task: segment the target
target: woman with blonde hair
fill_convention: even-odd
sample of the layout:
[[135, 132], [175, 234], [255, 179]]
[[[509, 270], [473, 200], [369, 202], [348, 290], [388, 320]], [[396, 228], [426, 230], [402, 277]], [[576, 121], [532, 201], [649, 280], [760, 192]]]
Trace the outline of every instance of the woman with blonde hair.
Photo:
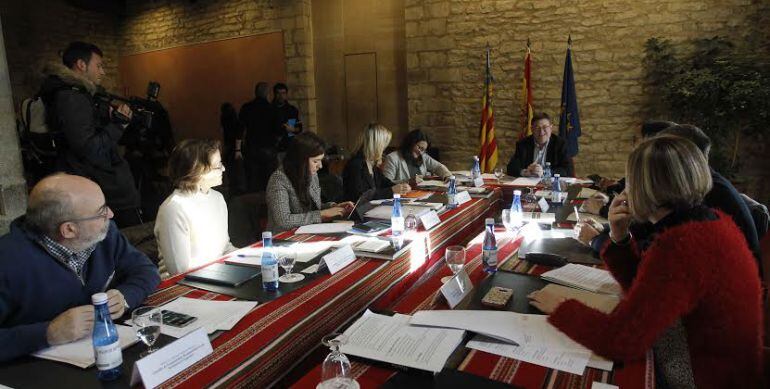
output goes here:
[[211, 188], [221, 185], [225, 168], [222, 164], [219, 141], [191, 139], [180, 142], [172, 152], [168, 164], [170, 177], [174, 186], [174, 191], [160, 206], [154, 228], [155, 235], [158, 242], [160, 255], [171, 276], [205, 264], [218, 258], [227, 253], [236, 249], [230, 242], [228, 230], [228, 211], [223, 196]]
[[[713, 185], [706, 158], [691, 141], [679, 137], [662, 136], [642, 141], [629, 156], [626, 168], [626, 190], [612, 200], [609, 212], [610, 238], [600, 253], [608, 268], [623, 290], [622, 300], [610, 314], [603, 313], [572, 299], [566, 300], [548, 292], [538, 291], [529, 296], [533, 305], [549, 315], [549, 322], [561, 331], [598, 354], [616, 361], [642, 360], [649, 349], [654, 353], [656, 382], [661, 387], [696, 387], [701, 388], [758, 387], [761, 379], [762, 334], [761, 291], [756, 263], [741, 231], [726, 213], [702, 205], [703, 198]], [[636, 228], [646, 224], [647, 229]]]
[[356, 154], [348, 161], [343, 172], [344, 196], [346, 200], [355, 201], [365, 192], [373, 191], [371, 199], [380, 199], [392, 197], [394, 193], [404, 194], [412, 190], [408, 183], [395, 184], [384, 175], [380, 169], [384, 151], [391, 141], [392, 135], [388, 129], [381, 124], [370, 123], [364, 130], [359, 143], [360, 145]]

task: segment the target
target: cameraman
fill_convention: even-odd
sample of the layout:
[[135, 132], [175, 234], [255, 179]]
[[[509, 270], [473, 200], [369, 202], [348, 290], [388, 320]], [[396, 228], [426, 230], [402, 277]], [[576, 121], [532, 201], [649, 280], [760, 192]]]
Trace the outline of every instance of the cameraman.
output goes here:
[[[94, 97], [102, 88], [100, 84], [105, 74], [101, 50], [93, 44], [73, 41], [64, 51], [61, 64], [52, 64], [46, 70], [47, 76], [43, 83], [40, 93], [46, 108], [47, 124], [50, 130], [57, 133], [58, 170], [87, 177], [98, 183], [105, 195], [107, 205], [112, 209], [115, 215], [114, 220], [120, 228], [142, 223], [139, 210], [140, 197], [128, 164], [118, 151], [118, 143], [132, 115], [131, 109], [125, 104], [112, 105]], [[121, 113], [124, 121], [118, 120]]]

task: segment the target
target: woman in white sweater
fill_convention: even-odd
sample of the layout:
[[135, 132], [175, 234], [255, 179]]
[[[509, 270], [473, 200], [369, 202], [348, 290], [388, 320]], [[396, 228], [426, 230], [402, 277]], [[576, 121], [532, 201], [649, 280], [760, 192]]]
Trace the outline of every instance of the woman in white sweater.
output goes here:
[[429, 146], [429, 140], [426, 134], [418, 129], [410, 132], [404, 137], [398, 150], [392, 152], [386, 156], [383, 165], [383, 175], [393, 182], [406, 182], [415, 178], [415, 176], [436, 175], [443, 179], [448, 177], [452, 174], [447, 167], [431, 157], [425, 152]]
[[154, 230], [159, 246], [160, 257], [164, 260], [169, 273], [174, 275], [208, 263], [237, 248], [230, 243], [228, 228], [228, 213], [226, 204], [222, 195], [211, 188], [221, 184], [224, 170], [219, 149], [219, 143], [215, 141], [191, 139], [180, 142], [173, 151], [168, 163], [170, 177], [176, 190], [161, 204], [158, 212]]

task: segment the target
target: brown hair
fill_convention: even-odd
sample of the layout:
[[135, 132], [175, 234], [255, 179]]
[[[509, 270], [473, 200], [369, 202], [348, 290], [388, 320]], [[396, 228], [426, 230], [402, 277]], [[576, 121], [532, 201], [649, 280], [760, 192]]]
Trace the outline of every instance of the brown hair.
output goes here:
[[214, 153], [220, 151], [220, 142], [214, 140], [189, 139], [181, 141], [174, 149], [168, 161], [169, 175], [175, 189], [178, 189], [184, 192], [192, 192], [197, 190], [197, 184], [203, 174], [207, 173], [212, 168], [211, 163], [211, 158]]
[[629, 156], [626, 168], [628, 204], [632, 215], [638, 220], [646, 221], [648, 217], [661, 208], [679, 209], [691, 207], [700, 204], [707, 193], [711, 190], [712, 180], [708, 164], [702, 152], [691, 141], [675, 136], [663, 135], [642, 141]]
[[283, 162], [282, 167], [284, 172], [292, 184], [297, 195], [302, 203], [306, 206], [312, 206], [308, 188], [311, 178], [309, 171], [309, 158], [315, 157], [325, 153], [325, 143], [319, 136], [311, 132], [304, 132], [294, 137], [289, 144]]

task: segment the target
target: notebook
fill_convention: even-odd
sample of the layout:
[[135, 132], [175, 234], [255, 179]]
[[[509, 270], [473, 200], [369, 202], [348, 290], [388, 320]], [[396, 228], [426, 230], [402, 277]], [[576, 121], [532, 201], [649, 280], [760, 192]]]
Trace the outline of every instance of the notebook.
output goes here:
[[185, 279], [202, 282], [236, 287], [260, 275], [260, 270], [252, 267], [238, 266], [219, 263], [215, 263], [204, 268], [190, 273], [185, 276]]

